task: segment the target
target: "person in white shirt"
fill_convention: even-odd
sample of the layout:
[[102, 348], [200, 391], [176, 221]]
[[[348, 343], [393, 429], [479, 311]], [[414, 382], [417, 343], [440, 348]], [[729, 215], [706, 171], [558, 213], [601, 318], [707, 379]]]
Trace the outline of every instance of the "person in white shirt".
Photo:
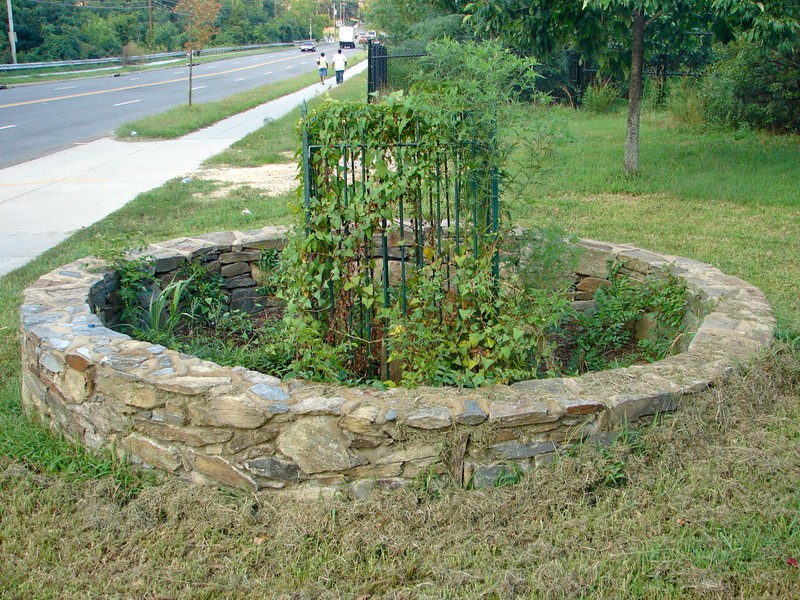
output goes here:
[[325, 83], [325, 79], [327, 76], [328, 66], [328, 62], [325, 56], [325, 54], [323, 51], [317, 61], [319, 68], [320, 83], [323, 84]]
[[339, 49], [337, 53], [333, 59], [333, 64], [335, 72], [336, 80], [337, 85], [342, 83], [345, 69], [347, 62], [346, 58], [341, 49]]

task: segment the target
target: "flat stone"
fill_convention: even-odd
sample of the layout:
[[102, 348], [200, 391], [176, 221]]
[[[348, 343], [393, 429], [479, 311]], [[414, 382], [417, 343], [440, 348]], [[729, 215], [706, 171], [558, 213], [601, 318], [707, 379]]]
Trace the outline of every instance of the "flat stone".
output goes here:
[[609, 261], [613, 259], [612, 250], [612, 246], [599, 242], [584, 240], [581, 245], [584, 249], [580, 254], [576, 269], [576, 273], [583, 275], [592, 276], [600, 278], [606, 278], [609, 273]]
[[257, 285], [252, 287], [235, 288], [231, 290], [230, 299], [230, 308], [233, 310], [241, 310], [250, 314], [254, 313], [263, 306], [264, 296], [259, 293]]
[[158, 274], [173, 271], [181, 267], [188, 262], [187, 257], [182, 254], [166, 250], [161, 250], [151, 254], [155, 261], [154, 264], [155, 273]]
[[158, 379], [155, 384], [160, 389], [180, 394], [193, 396], [200, 395], [218, 386], [228, 385], [232, 382], [231, 377], [211, 376], [212, 377], [190, 376], [180, 376], [167, 379]]
[[557, 447], [554, 442], [532, 442], [528, 443], [512, 442], [504, 442], [491, 446], [491, 450], [501, 458], [512, 459], [519, 459], [530, 458], [538, 455], [555, 451]]
[[155, 467], [171, 472], [176, 471], [181, 465], [178, 452], [176, 448], [166, 445], [159, 444], [155, 441], [135, 433], [126, 437], [123, 441], [122, 445], [125, 450], [142, 461]]
[[490, 487], [494, 486], [501, 475], [512, 472], [508, 468], [502, 465], [479, 465], [474, 467], [472, 475], [472, 486], [477, 489]]
[[264, 403], [260, 403], [246, 396], [239, 396], [230, 395], [213, 398], [206, 404], [198, 403], [189, 403], [186, 407], [187, 415], [192, 422], [197, 425], [227, 427], [231, 427], [243, 429], [254, 429], [264, 424], [269, 417], [268, 410], [269, 406]]
[[155, 421], [137, 419], [139, 420], [134, 420], [134, 427], [140, 432], [154, 439], [178, 442], [197, 447], [226, 442], [234, 435], [231, 431], [217, 428], [206, 428], [189, 426], [181, 427]]
[[619, 253], [618, 257], [622, 262], [624, 267], [632, 271], [646, 275], [660, 270], [669, 263], [668, 259], [663, 255], [640, 249], [628, 249]]
[[391, 463], [393, 464], [373, 465], [363, 465], [349, 469], [346, 473], [350, 478], [359, 479], [380, 479], [390, 477], [395, 477], [400, 476], [403, 470], [402, 463]]
[[84, 371], [94, 364], [89, 349], [85, 347], [81, 347], [67, 354], [65, 358], [66, 362], [69, 367], [78, 371]]
[[643, 417], [665, 412], [671, 412], [677, 409], [678, 404], [674, 393], [654, 391], [651, 395], [622, 395], [613, 398], [612, 416], [617, 424], [625, 424], [634, 422]]
[[65, 370], [64, 375], [62, 392], [69, 403], [81, 404], [91, 396], [93, 389], [92, 380], [85, 371], [78, 371], [70, 368]]
[[64, 369], [65, 361], [60, 355], [49, 352], [43, 352], [39, 361], [40, 365], [47, 370], [53, 373], [59, 373]]
[[358, 408], [341, 419], [339, 423], [342, 428], [357, 434], [368, 435], [376, 435], [380, 432], [377, 423], [380, 412], [380, 408], [370, 405], [365, 405]]
[[376, 448], [383, 445], [388, 438], [385, 434], [382, 436], [354, 436], [350, 444], [350, 448], [363, 449], [367, 449]]
[[544, 403], [526, 399], [520, 399], [516, 401], [495, 400], [490, 407], [490, 414], [491, 420], [501, 427], [508, 427], [551, 422], [557, 420], [561, 415], [554, 411], [552, 407]]
[[452, 414], [450, 409], [446, 407], [431, 407], [416, 412], [410, 415], [406, 419], [406, 424], [411, 427], [422, 429], [431, 430], [440, 429], [448, 427], [452, 424]]
[[341, 415], [341, 407], [346, 402], [344, 398], [338, 397], [327, 397], [317, 396], [304, 399], [290, 407], [291, 412], [300, 415], [330, 415], [337, 416]]
[[220, 272], [223, 277], [233, 277], [244, 274], [251, 274], [251, 267], [249, 263], [245, 262], [237, 262], [239, 263], [223, 264], [222, 265]]
[[196, 238], [180, 238], [178, 239], [167, 242], [161, 244], [162, 247], [173, 248], [185, 254], [190, 254], [194, 257], [204, 255], [215, 248], [215, 245], [207, 241]]
[[257, 285], [258, 281], [257, 283], [250, 275], [241, 275], [226, 279], [223, 285], [224, 288], [230, 290], [236, 288], [249, 288]]
[[232, 263], [251, 262], [257, 261], [260, 257], [260, 252], [255, 250], [251, 251], [247, 251], [229, 252], [221, 254], [219, 258], [220, 261], [223, 265]]
[[236, 431], [232, 439], [227, 445], [230, 452], [236, 454], [246, 449], [274, 440], [280, 432], [279, 428], [267, 425], [255, 429], [242, 431]]
[[192, 468], [209, 477], [215, 481], [231, 487], [256, 491], [258, 487], [253, 479], [238, 469], [226, 460], [218, 456], [208, 456], [194, 453], [191, 458]]
[[485, 421], [488, 417], [488, 413], [485, 412], [475, 400], [466, 400], [464, 403], [464, 411], [457, 416], [456, 421], [458, 424], [467, 425], [477, 425]]
[[113, 369], [119, 371], [128, 372], [137, 368], [148, 359], [148, 357], [142, 356], [137, 356], [121, 354], [112, 354], [102, 358], [100, 363]]
[[333, 420], [328, 417], [317, 416], [308, 418], [293, 424], [278, 437], [278, 446], [281, 452], [295, 461], [306, 474], [343, 470], [351, 467], [351, 461], [348, 451], [349, 441]]
[[100, 370], [95, 377], [95, 392], [102, 395], [114, 397], [125, 404], [138, 408], [147, 409], [152, 409], [164, 406], [166, 400], [156, 393], [156, 389], [151, 386], [133, 382], [123, 378], [112, 370]]
[[514, 391], [523, 392], [527, 395], [558, 396], [566, 393], [567, 387], [564, 378], [550, 378], [546, 379], [539, 379], [525, 380], [514, 383], [510, 386]]
[[370, 462], [380, 465], [418, 461], [429, 458], [438, 457], [440, 452], [437, 446], [429, 444], [424, 445], [410, 446], [396, 449], [390, 446], [378, 448], [379, 453]]
[[288, 228], [284, 226], [267, 226], [262, 229], [256, 230], [249, 230], [242, 233], [241, 242], [244, 249], [282, 248], [285, 243]]
[[611, 282], [605, 279], [594, 277], [586, 277], [579, 282], [575, 288], [579, 291], [593, 294], [600, 287], [607, 287], [611, 286]]
[[576, 398], [560, 398], [559, 403], [564, 407], [566, 416], [574, 416], [594, 414], [605, 410], [606, 406], [597, 400]]
[[289, 399], [290, 395], [283, 389], [274, 385], [264, 383], [260, 383], [249, 388], [249, 391], [255, 394], [261, 398], [275, 402], [282, 402]]
[[217, 250], [228, 249], [238, 242], [237, 234], [231, 231], [225, 231], [223, 232], [216, 232], [192, 236], [194, 239], [211, 242]]
[[273, 479], [292, 481], [299, 479], [299, 468], [297, 464], [293, 462], [269, 457], [247, 460], [244, 464], [247, 469], [257, 476]]
[[169, 406], [162, 408], [156, 408], [151, 411], [151, 419], [156, 422], [165, 423], [175, 426], [182, 427], [185, 423], [185, 416], [181, 408], [169, 402]]

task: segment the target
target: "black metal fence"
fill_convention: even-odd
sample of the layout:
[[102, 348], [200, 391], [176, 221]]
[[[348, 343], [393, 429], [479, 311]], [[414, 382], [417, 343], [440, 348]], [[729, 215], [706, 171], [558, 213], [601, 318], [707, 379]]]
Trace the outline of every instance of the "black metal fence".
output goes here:
[[[566, 50], [553, 56], [540, 66], [539, 71], [542, 76], [537, 86], [540, 91], [550, 94], [554, 99], [576, 106], [580, 104], [587, 87], [600, 77], [605, 82], [615, 83], [624, 92], [625, 80], [624, 69], [629, 63], [629, 56], [621, 48], [619, 54], [607, 63], [602, 72], [593, 56], [583, 56], [572, 50]], [[385, 93], [408, 88], [420, 58], [427, 54], [425, 42], [407, 41], [400, 43], [371, 41], [368, 50], [368, 94]], [[650, 80], [662, 94], [668, 77], [698, 77], [714, 59], [711, 44], [712, 34], [705, 32], [691, 32], [686, 34], [679, 51], [652, 51], [644, 69], [646, 80]]]
[[[458, 294], [452, 283], [466, 256], [476, 263], [482, 256], [496, 282], [499, 275], [498, 235], [498, 173], [493, 161], [491, 142], [465, 136], [462, 141], [442, 142], [431, 137], [432, 130], [418, 117], [400, 127], [396, 116], [378, 107], [367, 108], [368, 122], [343, 119], [336, 131], [314, 129], [314, 116], [309, 117], [303, 105], [303, 192], [307, 239], [323, 240], [322, 261], [340, 275], [320, 278], [320, 288], [309, 292], [325, 310], [318, 310], [327, 341], [333, 345], [348, 344], [352, 346], [351, 372], [359, 377], [389, 377], [387, 361], [387, 321], [379, 315], [391, 309], [402, 319], [413, 302], [413, 282], [425, 268], [436, 272], [444, 294]], [[470, 128], [469, 116], [453, 116], [452, 128]], [[365, 133], [373, 129], [388, 132], [381, 142]]]

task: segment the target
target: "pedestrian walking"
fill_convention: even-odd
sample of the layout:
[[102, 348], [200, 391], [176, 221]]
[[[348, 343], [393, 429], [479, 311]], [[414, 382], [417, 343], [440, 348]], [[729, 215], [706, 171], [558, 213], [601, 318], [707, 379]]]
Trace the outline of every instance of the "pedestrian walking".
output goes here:
[[328, 66], [328, 62], [323, 51], [317, 61], [319, 67], [319, 71], [320, 81], [323, 85], [327, 76]]
[[346, 58], [341, 49], [339, 49], [337, 53], [333, 59], [333, 64], [335, 72], [336, 80], [336, 85], [343, 83], [343, 77], [347, 62]]

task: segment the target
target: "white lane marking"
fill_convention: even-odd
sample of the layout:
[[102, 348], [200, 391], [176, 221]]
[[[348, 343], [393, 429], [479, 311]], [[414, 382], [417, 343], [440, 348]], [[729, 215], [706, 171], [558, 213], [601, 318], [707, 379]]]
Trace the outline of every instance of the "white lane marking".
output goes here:
[[74, 89], [78, 87], [75, 85], [72, 86], [66, 86], [62, 87], [54, 88], [55, 91], [67, 90], [68, 89]]
[[273, 74], [273, 71], [269, 71], [269, 72], [264, 73], [264, 75], [269, 75]]
[[237, 61], [233, 63], [235, 65], [240, 64], [240, 61]]
[[286, 70], [289, 70], [293, 68], [292, 66], [288, 66], [287, 68], [286, 66]]
[[8, 125], [4, 126], [0, 126], [0, 130], [13, 128], [17, 126], [15, 125]]
[[238, 82], [246, 80], [246, 78], [239, 78], [234, 80], [236, 81], [234, 82]]
[[195, 90], [203, 89], [207, 86], [198, 86], [196, 87], [192, 87], [193, 92]]
[[207, 65], [207, 67], [208, 69], [212, 69], [216, 68], [216, 65]]
[[135, 100], [119, 103], [112, 105], [115, 107], [117, 107], [131, 104], [141, 102], [141, 99], [136, 99], [138, 100]]
[[130, 78], [130, 81], [136, 81], [141, 79], [140, 77], [136, 77], [134, 78]]

